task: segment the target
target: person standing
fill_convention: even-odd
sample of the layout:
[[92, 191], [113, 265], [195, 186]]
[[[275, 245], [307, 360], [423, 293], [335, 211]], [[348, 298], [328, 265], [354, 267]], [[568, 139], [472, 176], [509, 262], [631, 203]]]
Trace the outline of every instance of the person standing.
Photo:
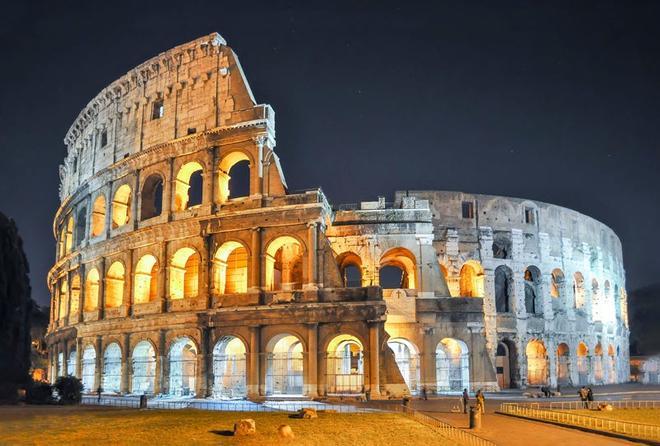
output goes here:
[[485, 412], [485, 398], [483, 393], [481, 389], [480, 388], [477, 392], [476, 396], [477, 402], [477, 406], [481, 413], [484, 414]]
[[578, 394], [582, 403], [583, 408], [586, 409], [588, 408], [587, 397], [587, 391], [585, 387], [586, 386], [583, 386], [579, 389]]
[[465, 414], [467, 413], [467, 409], [469, 402], [469, 394], [466, 388], [464, 388], [462, 395], [462, 399], [463, 413]]
[[587, 387], [587, 395], [588, 407], [590, 408], [592, 407], [592, 403], [594, 400], [594, 396], [591, 387]]

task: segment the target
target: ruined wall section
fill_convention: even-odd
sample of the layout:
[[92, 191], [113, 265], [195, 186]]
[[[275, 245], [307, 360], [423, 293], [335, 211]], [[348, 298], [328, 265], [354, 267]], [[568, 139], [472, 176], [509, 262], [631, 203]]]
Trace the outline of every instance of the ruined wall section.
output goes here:
[[222, 126], [264, 118], [275, 119], [269, 106], [258, 107], [236, 56], [219, 34], [214, 33], [159, 54], [133, 69], [100, 92], [81, 112], [67, 133], [64, 141], [67, 147], [67, 156], [60, 168], [60, 197], [62, 201], [98, 172], [129, 156], [157, 145]]
[[[517, 384], [524, 384], [526, 373], [526, 347], [531, 340], [542, 340], [548, 353], [550, 383], [556, 383], [557, 356], [556, 351], [559, 344], [568, 344], [572, 364], [577, 362], [576, 352], [580, 342], [588, 346], [590, 362], [594, 360], [597, 350], [604, 360], [609, 360], [607, 350], [610, 345], [616, 352], [616, 376], [603, 376], [600, 382], [622, 382], [628, 379], [628, 337], [627, 300], [621, 242], [610, 228], [594, 219], [569, 209], [533, 200], [445, 191], [402, 191], [396, 193], [395, 204], [413, 196], [420, 200], [428, 200], [433, 217], [434, 246], [452, 296], [462, 296], [461, 271], [466, 264], [474, 265], [482, 276], [487, 345], [493, 362], [498, 343], [505, 340], [515, 346], [519, 375]], [[511, 279], [510, 290], [511, 308], [507, 312], [497, 311], [496, 270], [505, 268]], [[540, 298], [535, 313], [530, 313], [525, 299], [531, 283], [524, 278], [528, 269], [539, 273], [533, 284]], [[598, 382], [592, 371], [590, 382]], [[572, 376], [574, 384], [579, 377]]]

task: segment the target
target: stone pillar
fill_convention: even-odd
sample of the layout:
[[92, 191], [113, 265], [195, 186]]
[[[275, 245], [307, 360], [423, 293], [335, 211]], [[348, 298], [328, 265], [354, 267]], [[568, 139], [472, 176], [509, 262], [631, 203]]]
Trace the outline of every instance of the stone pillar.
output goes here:
[[52, 372], [53, 370], [52, 376], [50, 382], [53, 383], [55, 382], [58, 376], [59, 370], [59, 346], [56, 342], [52, 347], [52, 351], [53, 361], [52, 360], [53, 367]]
[[78, 379], [82, 379], [82, 369], [83, 347], [83, 339], [79, 337], [76, 340], [76, 362], [75, 375]]
[[165, 392], [166, 387], [164, 381], [165, 377], [164, 368], [164, 361], [166, 357], [165, 351], [166, 337], [166, 330], [160, 330], [158, 340], [156, 356], [156, 366], [154, 382], [154, 394], [160, 394]]
[[420, 371], [421, 387], [426, 386], [428, 393], [435, 393], [437, 390], [436, 362], [435, 351], [436, 345], [434, 345], [433, 338], [434, 333], [432, 328], [424, 329], [422, 350], [420, 353]]
[[557, 348], [557, 343], [553, 340], [548, 340], [547, 345], [546, 352], [548, 359], [548, 379], [547, 384], [552, 387], [556, 387], [558, 381], [557, 372], [558, 365]]
[[260, 353], [261, 349], [260, 344], [260, 333], [261, 329], [260, 326], [250, 326], [249, 351], [248, 355], [247, 382], [247, 394], [248, 398], [253, 399], [260, 397]]
[[129, 392], [129, 386], [130, 376], [132, 373], [131, 367], [130, 336], [129, 332], [122, 334], [122, 354], [121, 370], [120, 389], [120, 393], [125, 394]]
[[197, 356], [196, 394], [196, 398], [204, 398], [209, 396], [208, 389], [209, 389], [208, 382], [208, 376], [207, 372], [208, 370], [209, 354], [210, 330], [207, 326], [201, 329], [200, 346], [200, 350]]
[[318, 348], [318, 324], [315, 323], [311, 324], [306, 324], [307, 328], [307, 337], [308, 351], [307, 364], [305, 376], [305, 395], [311, 398], [315, 398], [319, 396], [318, 387], [318, 363], [319, 359]]
[[[98, 319], [102, 319], [104, 317], [105, 299], [105, 275], [106, 277], [105, 262], [106, 264], [105, 258], [102, 258], [99, 267], [99, 273], [98, 296], [98, 309], [97, 307], [98, 315]], [[98, 351], [97, 354], [98, 357]]]
[[318, 260], [317, 258], [318, 254], [318, 222], [311, 222], [307, 224], [308, 229], [307, 234], [307, 278], [307, 283], [305, 288], [313, 290], [318, 289], [318, 270], [317, 266]]
[[98, 335], [96, 338], [95, 349], [96, 347], [96, 359], [95, 370], [94, 387], [92, 390], [94, 393], [102, 384], [103, 360], [103, 347], [102, 336]]
[[78, 274], [80, 279], [80, 288], [78, 292], [78, 309], [77, 322], [79, 323], [84, 322], [85, 301], [86, 275], [86, 271], [85, 264], [81, 263], [78, 270]]
[[249, 284], [249, 290], [252, 292], [258, 292], [263, 285], [261, 278], [261, 261], [262, 257], [261, 234], [262, 229], [259, 227], [251, 228], [251, 248]]
[[371, 398], [380, 398], [380, 329], [383, 323], [380, 321], [369, 321], [369, 345], [370, 354], [369, 356], [370, 381]]
[[69, 350], [67, 341], [63, 341], [62, 344], [63, 361], [62, 368], [63, 372], [63, 376], [68, 376], [69, 373], [68, 368], [68, 360]]

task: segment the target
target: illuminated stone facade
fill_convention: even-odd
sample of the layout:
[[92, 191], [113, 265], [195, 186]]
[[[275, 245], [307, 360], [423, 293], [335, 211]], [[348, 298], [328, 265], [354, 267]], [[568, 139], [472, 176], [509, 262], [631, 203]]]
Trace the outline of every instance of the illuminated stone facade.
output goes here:
[[[398, 192], [392, 205], [381, 200], [333, 209], [320, 189], [289, 194], [275, 147], [274, 110], [255, 101], [237, 57], [219, 34], [213, 34], [164, 52], [139, 66], [104, 89], [83, 109], [64, 139], [69, 152], [60, 170], [61, 204], [54, 221], [58, 258], [48, 277], [52, 300], [48, 340], [51, 376], [70, 374], [79, 376], [88, 391], [227, 398], [261, 398], [280, 395], [315, 397], [369, 394], [372, 398], [395, 397], [423, 390], [440, 393], [572, 380], [623, 381], [627, 376], [627, 332], [621, 247], [615, 235], [600, 223], [563, 208], [528, 201], [445, 192]], [[572, 277], [582, 277], [574, 296], [571, 289]]]

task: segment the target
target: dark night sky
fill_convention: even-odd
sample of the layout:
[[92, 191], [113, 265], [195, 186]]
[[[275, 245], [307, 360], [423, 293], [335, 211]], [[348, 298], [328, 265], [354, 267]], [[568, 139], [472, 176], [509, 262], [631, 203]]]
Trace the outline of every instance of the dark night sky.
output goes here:
[[19, 2], [0, 6], [0, 210], [17, 220], [31, 265], [34, 296], [40, 304], [48, 301], [44, 278], [55, 256], [51, 222], [57, 207], [58, 165], [66, 155], [62, 138], [82, 107], [102, 88], [150, 56], [213, 31], [219, 31], [238, 54], [257, 100], [274, 106], [277, 113], [278, 150], [291, 190], [321, 186], [333, 203], [354, 202], [401, 189], [446, 189], [534, 198], [575, 209], [609, 224], [623, 240], [629, 290], [658, 281], [660, 240], [654, 231], [660, 219], [658, 167], [660, 159], [660, 2], [504, 2], [319, 2], [188, 2], [88, 2], [78, 5], [68, 2]]

